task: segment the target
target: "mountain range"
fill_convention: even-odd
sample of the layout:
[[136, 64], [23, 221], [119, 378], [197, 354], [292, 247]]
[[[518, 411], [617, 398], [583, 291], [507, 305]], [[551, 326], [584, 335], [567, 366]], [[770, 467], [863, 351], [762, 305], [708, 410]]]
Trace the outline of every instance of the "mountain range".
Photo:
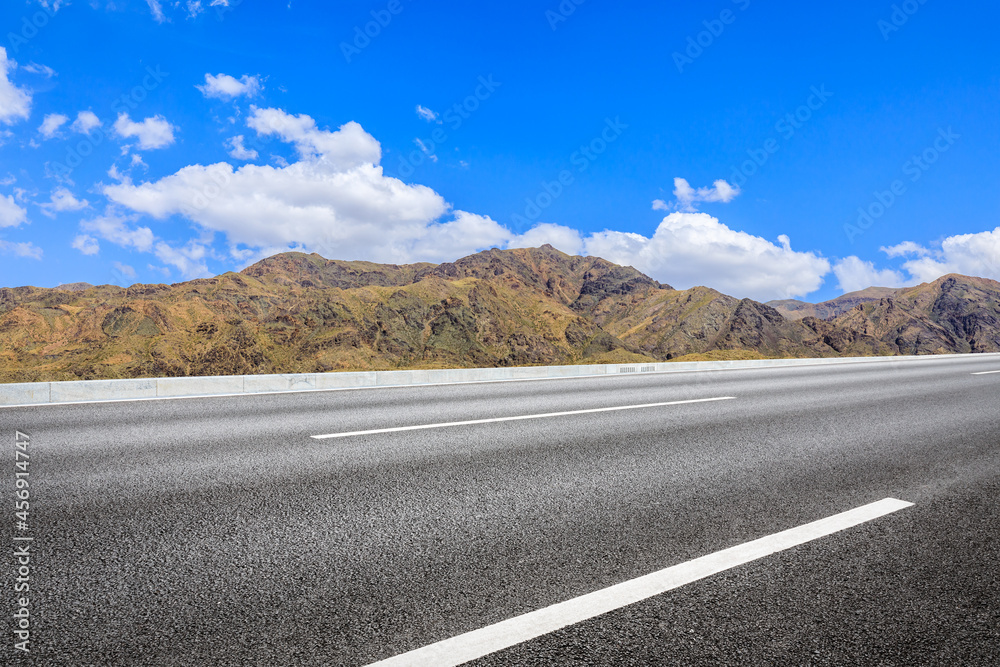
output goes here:
[[271, 256], [237, 273], [173, 284], [138, 284], [127, 288], [76, 283], [55, 288], [0, 288], [0, 382], [448, 367], [475, 367], [778, 357], [819, 357], [1000, 351], [1000, 282], [954, 274], [909, 289], [871, 288], [819, 304], [788, 300], [765, 303], [731, 297], [704, 286], [678, 291], [635, 270], [595, 257], [569, 256], [549, 246], [534, 249], [488, 250], [449, 263], [393, 265], [323, 259], [320, 255], [291, 252]]

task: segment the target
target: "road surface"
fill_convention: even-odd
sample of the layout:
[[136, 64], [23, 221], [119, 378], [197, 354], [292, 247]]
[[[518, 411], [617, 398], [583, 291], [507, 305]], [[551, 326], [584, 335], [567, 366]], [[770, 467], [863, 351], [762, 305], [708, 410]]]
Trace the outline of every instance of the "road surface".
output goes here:
[[[729, 371], [632, 374], [603, 377], [0, 409], [7, 497], [13, 506], [16, 430], [30, 437], [30, 522], [23, 532], [30, 540], [30, 654], [13, 649], [15, 621], [9, 621], [3, 664], [86, 665], [368, 665], [888, 498], [905, 501], [906, 507], [484, 655], [472, 665], [994, 665], [1000, 650], [1000, 372], [1000, 358], [985, 357]], [[16, 558], [9, 557], [3, 587], [8, 620], [16, 614]]]

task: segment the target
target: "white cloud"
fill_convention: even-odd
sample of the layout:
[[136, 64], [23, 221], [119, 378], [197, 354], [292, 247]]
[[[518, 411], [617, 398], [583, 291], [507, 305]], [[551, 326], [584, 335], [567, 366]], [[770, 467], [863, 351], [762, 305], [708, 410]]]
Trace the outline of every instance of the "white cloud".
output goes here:
[[991, 231], [951, 236], [946, 238], [934, 247], [927, 247], [911, 241], [880, 248], [889, 258], [909, 258], [899, 266], [905, 272], [889, 269], [877, 269], [873, 262], [865, 261], [853, 256], [845, 258], [837, 263], [834, 270], [844, 291], [853, 291], [872, 286], [903, 287], [932, 281], [951, 273], [1000, 280], [1000, 226]]
[[905, 285], [906, 281], [903, 275], [897, 271], [886, 269], [880, 270], [876, 269], [873, 262], [862, 260], [854, 255], [839, 260], [833, 267], [833, 271], [839, 282], [839, 288], [844, 292], [853, 292], [874, 286], [883, 287], [901, 287]]
[[45, 116], [41, 125], [38, 129], [45, 139], [51, 139], [57, 134], [61, 126], [68, 122], [69, 118], [64, 114], [53, 113]]
[[406, 251], [407, 254], [422, 261], [441, 262], [452, 261], [481, 249], [504, 246], [510, 236], [510, 231], [489, 217], [456, 210], [453, 219], [442, 223], [434, 223], [421, 230], [419, 236]]
[[153, 232], [147, 227], [132, 228], [128, 226], [128, 220], [122, 217], [109, 212], [102, 216], [81, 222], [80, 227], [83, 232], [95, 234], [99, 237], [122, 247], [135, 249], [141, 252], [148, 252], [153, 248], [154, 238]]
[[[313, 118], [305, 115], [293, 116], [280, 109], [253, 108], [246, 124], [260, 135], [273, 135], [297, 148], [300, 159], [282, 166], [246, 164], [238, 167], [225, 163], [191, 165], [159, 180], [135, 184], [128, 180], [104, 187], [104, 194], [117, 205], [159, 219], [180, 214], [208, 233], [224, 233], [232, 257], [240, 260], [293, 248], [341, 259], [361, 259], [386, 262], [449, 261], [488, 247], [532, 247], [549, 243], [569, 254], [584, 252], [634, 266], [665, 282], [685, 286], [706, 284], [729, 293], [763, 299], [804, 295], [817, 289], [830, 269], [829, 261], [813, 253], [792, 251], [788, 237], [779, 237], [778, 244], [729, 228], [706, 214], [676, 212], [665, 218], [652, 238], [609, 230], [583, 238], [576, 229], [544, 223], [517, 235], [487, 216], [453, 210], [438, 193], [424, 186], [405, 183], [382, 173], [380, 144], [356, 123], [348, 122], [335, 131], [318, 128]], [[183, 248], [154, 244], [159, 259], [189, 276], [202, 274], [204, 241]], [[736, 196], [718, 185], [714, 190], [719, 201]]]
[[421, 105], [416, 105], [416, 112], [419, 117], [428, 122], [433, 122], [438, 121], [439, 114], [428, 108], [424, 107]]
[[244, 161], [253, 160], [259, 156], [256, 150], [246, 148], [244, 145], [244, 135], [237, 135], [227, 140], [226, 145], [229, 149], [229, 155], [238, 160]]
[[[914, 244], [907, 248], [908, 254], [917, 255], [917, 258], [904, 262], [902, 266], [912, 277], [914, 282], [929, 282], [950, 273], [989, 278], [1000, 281], [1000, 226], [991, 231], [951, 236], [944, 239], [941, 243], [940, 250], [933, 250]], [[901, 246], [896, 246], [885, 251], [894, 250]]]
[[16, 68], [16, 63], [7, 59], [6, 48], [0, 46], [0, 123], [12, 124], [19, 119], [26, 119], [30, 116], [31, 94], [11, 83], [8, 74]]
[[23, 67], [24, 70], [31, 73], [41, 75], [51, 79], [56, 73], [51, 67], [33, 62], [30, 62], [29, 64]]
[[294, 144], [302, 159], [317, 159], [328, 163], [330, 168], [336, 171], [346, 171], [361, 165], [377, 165], [381, 159], [381, 145], [357, 123], [352, 121], [343, 125], [335, 132], [317, 129], [314, 119], [304, 114], [293, 116], [280, 109], [251, 107], [251, 114], [246, 124], [262, 136], [276, 135], [285, 142]]
[[421, 139], [417, 138], [413, 140], [415, 144], [424, 154], [426, 154], [432, 162], [438, 162], [438, 156], [432, 153], [426, 145]]
[[161, 3], [157, 0], [147, 0], [147, 3], [155, 20], [159, 23], [163, 23], [167, 21], [167, 19], [164, 14]]
[[58, 187], [52, 194], [49, 202], [40, 205], [44, 213], [50, 217], [54, 217], [56, 212], [71, 211], [77, 211], [86, 208], [89, 204], [87, 200], [78, 200], [66, 187]]
[[84, 134], [88, 134], [94, 129], [102, 124], [96, 114], [88, 110], [79, 112], [76, 119], [70, 127], [73, 131]]
[[100, 249], [99, 242], [94, 237], [84, 234], [76, 236], [71, 244], [73, 248], [78, 250], [85, 255], [97, 255]]
[[906, 241], [893, 246], [881, 247], [880, 251], [886, 253], [889, 258], [901, 257], [910, 255], [925, 256], [931, 253], [929, 250], [914, 242]]
[[114, 128], [117, 134], [124, 138], [136, 137], [139, 141], [139, 147], [144, 150], [164, 148], [174, 142], [174, 127], [166, 119], [159, 115], [147, 118], [138, 123], [131, 120], [127, 113], [121, 113], [114, 124]]
[[522, 234], [515, 236], [508, 241], [507, 248], [531, 248], [549, 244], [561, 251], [568, 254], [575, 255], [584, 251], [584, 241], [580, 234], [577, 230], [565, 226], [548, 223], [541, 223]]
[[787, 236], [778, 236], [779, 245], [741, 231], [732, 230], [708, 214], [676, 212], [665, 217], [650, 239], [635, 233], [608, 231], [596, 233], [585, 239], [586, 254], [599, 256], [613, 262], [634, 267], [656, 279], [682, 289], [698, 285], [706, 285], [731, 295], [766, 300], [806, 295], [819, 288], [830, 269], [830, 262], [812, 252], [800, 252], [792, 250]]
[[187, 5], [187, 9], [189, 18], [195, 18], [196, 16], [204, 11], [201, 0], [188, 0]]
[[118, 261], [114, 261], [112, 264], [115, 270], [119, 273], [124, 277], [132, 279], [136, 278], [136, 272], [134, 268], [130, 265], [124, 264]]
[[57, 12], [62, 6], [68, 5], [68, 2], [65, 0], [38, 0], [41, 5], [47, 9], [51, 9], [53, 13]]
[[0, 196], [0, 227], [15, 227], [27, 221], [27, 211], [16, 203], [12, 196], [9, 195], [5, 196]]
[[41, 260], [43, 253], [42, 249], [29, 242], [10, 242], [0, 239], [0, 253], [7, 254], [13, 254], [20, 257], [24, 257]]
[[279, 109], [254, 109], [247, 123], [261, 135], [274, 135], [297, 147], [302, 159], [283, 167], [247, 164], [235, 169], [231, 164], [191, 165], [157, 181], [133, 184], [128, 181], [105, 187], [104, 192], [109, 199], [136, 212], [162, 219], [178, 213], [206, 230], [224, 233], [233, 247], [284, 249], [297, 246], [335, 258], [398, 262], [424, 260], [447, 261], [492, 245], [502, 245], [512, 234], [490, 218], [459, 211], [448, 216], [449, 206], [440, 195], [425, 186], [411, 185], [385, 175], [378, 163], [382, 151], [378, 142], [353, 121], [333, 131], [318, 129], [312, 117], [289, 115]]
[[217, 75], [205, 74], [205, 85], [195, 86], [206, 98], [217, 98], [227, 100], [231, 100], [244, 95], [252, 97], [261, 90], [261, 85], [258, 77], [245, 75], [239, 79], [221, 73]]
[[184, 247], [176, 248], [163, 241], [155, 243], [155, 254], [160, 261], [178, 269], [184, 279], [190, 279], [208, 277], [212, 275], [205, 262], [207, 247], [192, 239]]
[[673, 193], [676, 199], [675, 206], [670, 206], [663, 200], [654, 200], [652, 206], [654, 210], [680, 210], [690, 212], [696, 211], [696, 204], [703, 202], [715, 202], [728, 203], [741, 193], [738, 186], [734, 186], [721, 179], [715, 181], [712, 187], [692, 188], [685, 178], [674, 178], [675, 188]]

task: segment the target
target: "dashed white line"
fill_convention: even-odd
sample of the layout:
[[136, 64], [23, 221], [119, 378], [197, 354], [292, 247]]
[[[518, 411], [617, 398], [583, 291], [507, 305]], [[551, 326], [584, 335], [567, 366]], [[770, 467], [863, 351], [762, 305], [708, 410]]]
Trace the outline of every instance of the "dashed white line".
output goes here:
[[861, 507], [727, 549], [595, 592], [560, 603], [374, 663], [368, 667], [454, 667], [597, 616], [649, 598], [692, 582], [869, 521], [911, 506], [909, 502], [888, 498]]
[[1000, 370], [994, 370], [996, 371], [975, 372], [972, 373], [972, 375], [982, 375], [1000, 373]]
[[737, 397], [716, 397], [710, 398], [675, 401], [657, 403], [599, 408], [559, 412], [471, 420], [406, 426], [317, 435], [310, 436], [315, 439], [325, 439], [364, 435], [418, 430], [480, 424], [522, 420], [547, 418], [563, 416], [638, 409], [698, 403], [729, 400], [733, 400]]

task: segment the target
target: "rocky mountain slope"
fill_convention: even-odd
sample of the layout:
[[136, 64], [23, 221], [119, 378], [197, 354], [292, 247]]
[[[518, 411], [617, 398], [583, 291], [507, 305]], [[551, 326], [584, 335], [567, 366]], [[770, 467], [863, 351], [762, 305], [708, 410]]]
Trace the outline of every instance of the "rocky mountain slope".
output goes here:
[[862, 303], [876, 302], [884, 298], [890, 298], [899, 290], [895, 288], [875, 287], [870, 287], [863, 290], [846, 293], [834, 299], [816, 304], [793, 299], [770, 301], [766, 303], [777, 310], [787, 319], [796, 320], [808, 317], [815, 317], [819, 319], [828, 319], [834, 317], [850, 310]]
[[858, 305], [827, 320], [813, 316], [789, 320], [773, 307], [747, 299], [740, 300], [704, 287], [676, 291], [629, 267], [618, 266], [599, 258], [568, 256], [547, 245], [536, 249], [489, 250], [445, 264], [387, 265], [329, 260], [314, 254], [284, 253], [261, 261], [240, 272], [170, 285], [94, 286], [75, 284], [53, 289], [26, 287], [0, 289], [0, 382], [192, 375], [648, 361], [690, 358], [802, 357], [1000, 349], [997, 303], [1000, 298], [1000, 283], [955, 276]]
[[951, 274], [915, 287], [897, 289], [889, 296], [860, 303], [851, 309], [826, 320], [808, 317], [801, 322], [820, 335], [824, 342], [845, 356], [993, 352], [1000, 352], [1000, 283], [992, 280]]

